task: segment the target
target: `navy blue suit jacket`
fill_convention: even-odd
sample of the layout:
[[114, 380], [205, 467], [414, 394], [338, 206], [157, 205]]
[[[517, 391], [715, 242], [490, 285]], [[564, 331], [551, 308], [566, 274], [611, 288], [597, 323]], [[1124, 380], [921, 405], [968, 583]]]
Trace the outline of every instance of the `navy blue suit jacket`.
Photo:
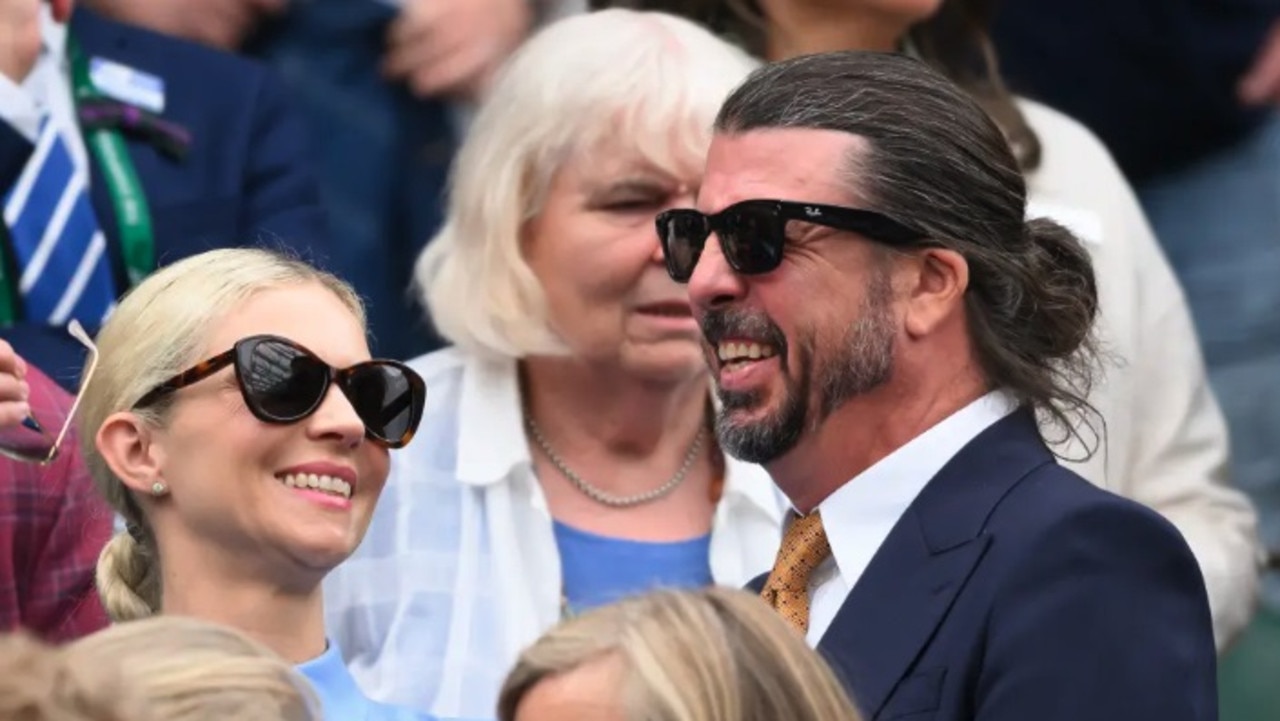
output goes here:
[[952, 459], [911, 504], [851, 591], [817, 647], [846, 684], [868, 719], [926, 721], [1204, 721], [1217, 718], [1216, 659], [1207, 596], [1197, 563], [1178, 531], [1155, 512], [1097, 488], [1056, 463], [1040, 439], [1032, 414], [1019, 410], [986, 430]]
[[[232, 55], [111, 21], [86, 9], [77, 9], [69, 28], [89, 57], [99, 56], [158, 76], [164, 80], [166, 101], [162, 117], [188, 128], [194, 141], [185, 161], [172, 160], [143, 139], [125, 136], [151, 211], [157, 263], [161, 265], [216, 247], [257, 245], [298, 250], [302, 256], [323, 263], [329, 255], [326, 224], [310, 168], [310, 153], [302, 123], [288, 107], [282, 89], [260, 65]], [[63, 329], [22, 322], [0, 332], [25, 357], [65, 385], [73, 385], [83, 359], [78, 346]], [[115, 213], [99, 164], [90, 152], [92, 201], [109, 248], [119, 292], [127, 289]], [[0, 122], [0, 193], [14, 185], [34, 146], [6, 123]]]

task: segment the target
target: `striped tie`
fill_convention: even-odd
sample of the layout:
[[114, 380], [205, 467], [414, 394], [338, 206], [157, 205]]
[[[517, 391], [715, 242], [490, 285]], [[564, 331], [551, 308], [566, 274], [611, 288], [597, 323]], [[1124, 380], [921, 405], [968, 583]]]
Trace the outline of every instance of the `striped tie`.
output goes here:
[[43, 121], [35, 149], [14, 187], [3, 199], [4, 221], [9, 228], [20, 273], [19, 287], [27, 320], [61, 325], [74, 318], [94, 327], [100, 324], [113, 307], [116, 295], [104, 239], [89, 198], [85, 170], [76, 167], [67, 145], [47, 116]]

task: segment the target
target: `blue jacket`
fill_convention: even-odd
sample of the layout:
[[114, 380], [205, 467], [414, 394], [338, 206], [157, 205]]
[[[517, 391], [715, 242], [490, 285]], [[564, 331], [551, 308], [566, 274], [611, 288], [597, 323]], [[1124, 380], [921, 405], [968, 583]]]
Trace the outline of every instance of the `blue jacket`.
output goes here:
[[[125, 137], [151, 211], [157, 264], [162, 265], [212, 248], [258, 244], [297, 250], [302, 256], [322, 263], [331, 254], [325, 220], [311, 172], [309, 148], [301, 122], [290, 110], [280, 87], [262, 67], [235, 56], [111, 21], [83, 8], [76, 10], [69, 29], [89, 57], [103, 57], [164, 79], [166, 102], [162, 117], [185, 127], [194, 141], [185, 161], [172, 160], [143, 139]], [[0, 333], [23, 356], [66, 385], [74, 386], [83, 355], [63, 329], [35, 323], [21, 323]], [[90, 153], [92, 200], [114, 266], [117, 289], [128, 289], [114, 210], [100, 166]], [[34, 146], [13, 128], [0, 121], [0, 189], [6, 190], [16, 182]]]

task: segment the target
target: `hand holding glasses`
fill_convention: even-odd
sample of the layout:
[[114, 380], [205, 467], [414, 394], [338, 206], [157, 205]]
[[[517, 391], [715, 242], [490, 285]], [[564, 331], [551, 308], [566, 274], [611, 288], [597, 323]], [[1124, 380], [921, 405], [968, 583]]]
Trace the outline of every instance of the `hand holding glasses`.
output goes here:
[[[56, 459], [69, 430], [84, 391], [91, 379], [98, 361], [97, 348], [79, 323], [72, 319], [67, 329], [71, 336], [86, 347], [89, 355], [80, 385], [80, 389], [59, 424], [56, 418], [43, 417], [44, 424], [23, 422], [6, 428], [0, 428], [0, 455], [22, 462], [46, 465]], [[47, 433], [48, 428], [58, 428], [56, 435]], [[34, 408], [30, 420], [35, 421], [37, 413]], [[41, 430], [36, 430], [33, 425]]]

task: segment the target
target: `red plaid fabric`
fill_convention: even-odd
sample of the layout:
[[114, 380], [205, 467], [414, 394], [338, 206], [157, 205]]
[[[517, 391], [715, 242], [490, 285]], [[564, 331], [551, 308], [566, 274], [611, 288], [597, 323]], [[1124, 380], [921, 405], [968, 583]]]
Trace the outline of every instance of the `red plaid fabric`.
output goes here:
[[[47, 466], [19, 462], [0, 456], [0, 632], [24, 627], [53, 642], [74, 639], [104, 627], [109, 623], [95, 590], [94, 575], [98, 554], [112, 535], [114, 514], [94, 488], [81, 455], [77, 433], [71, 429], [56, 460]], [[28, 378], [33, 415], [50, 434], [61, 427], [73, 399], [53, 381], [34, 368], [29, 368]]]

